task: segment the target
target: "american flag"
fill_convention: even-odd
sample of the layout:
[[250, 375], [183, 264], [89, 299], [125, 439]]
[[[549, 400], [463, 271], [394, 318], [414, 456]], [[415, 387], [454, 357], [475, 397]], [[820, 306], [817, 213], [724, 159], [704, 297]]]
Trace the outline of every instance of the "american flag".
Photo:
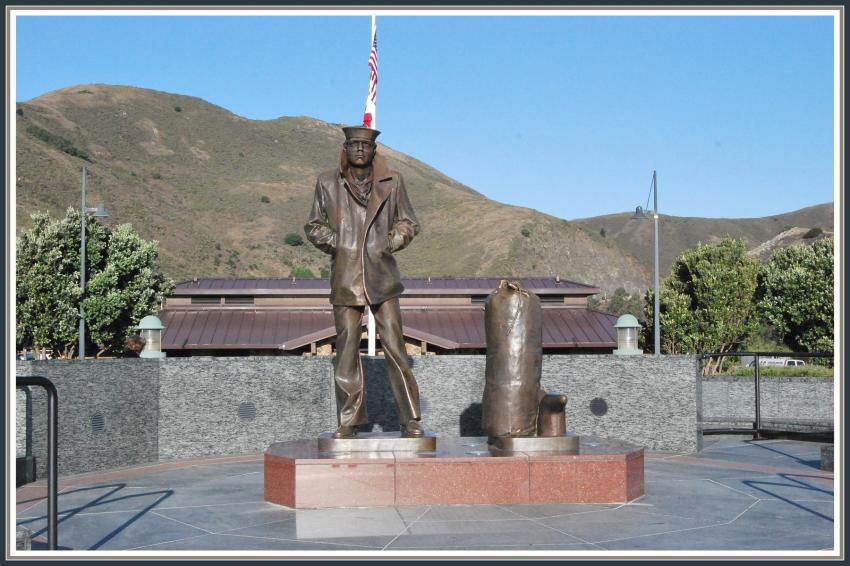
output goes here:
[[378, 74], [378, 63], [377, 44], [375, 16], [372, 16], [371, 40], [371, 49], [368, 64], [370, 71], [369, 91], [367, 96], [363, 120], [363, 124], [369, 128], [376, 129], [376, 105]]

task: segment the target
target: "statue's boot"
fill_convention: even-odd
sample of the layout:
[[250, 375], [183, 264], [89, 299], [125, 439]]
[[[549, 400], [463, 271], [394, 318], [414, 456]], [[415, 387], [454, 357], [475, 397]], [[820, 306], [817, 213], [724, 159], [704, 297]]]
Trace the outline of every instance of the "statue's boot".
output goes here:
[[406, 425], [402, 425], [401, 430], [401, 437], [423, 437], [425, 433], [424, 429], [418, 420], [410, 420]]
[[342, 425], [332, 434], [332, 438], [354, 438], [356, 435], [356, 426]]

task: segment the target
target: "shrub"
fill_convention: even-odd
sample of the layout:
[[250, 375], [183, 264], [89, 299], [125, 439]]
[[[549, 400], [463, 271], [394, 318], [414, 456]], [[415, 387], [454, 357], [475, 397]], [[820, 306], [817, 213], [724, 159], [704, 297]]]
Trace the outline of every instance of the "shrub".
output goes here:
[[285, 244], [292, 246], [300, 246], [304, 244], [304, 239], [299, 235], [294, 233], [290, 233], [285, 236]]
[[[791, 367], [773, 367], [769, 366], [760, 368], [760, 377], [833, 377], [833, 369], [812, 365], [807, 366]], [[754, 376], [755, 372], [755, 368], [738, 366], [729, 370], [728, 375], [739, 376]]]
[[521, 234], [525, 237], [529, 237], [531, 234], [530, 230], [526, 229], [528, 228], [524, 228], [521, 230]]
[[16, 114], [20, 116], [22, 116], [24, 115], [23, 110], [22, 108], [18, 108], [16, 111]]
[[157, 172], [158, 173], [153, 173], [152, 176], [153, 179], [158, 180], [162, 179], [162, 178], [161, 174]]
[[90, 157], [88, 153], [74, 146], [70, 140], [54, 134], [44, 129], [34, 125], [29, 125], [26, 130], [32, 136], [45, 142], [70, 155], [81, 158], [90, 162]]
[[263, 203], [270, 203], [270, 199], [269, 197], [264, 195], [265, 196], [261, 196], [260, 201]]
[[182, 111], [182, 107], [178, 105], [176, 105], [175, 104], [174, 109], [176, 112], [180, 112]]
[[607, 234], [605, 228], [601, 228], [599, 232], [600, 236], [603, 238], [605, 238]]
[[325, 278], [329, 278], [330, 276], [330, 269], [325, 267], [324, 267], [320, 269], [320, 277]]
[[823, 234], [823, 229], [819, 227], [814, 227], [816, 228], [812, 228], [805, 233], [803, 237], [805, 239], [812, 239], [817, 237]]
[[315, 276], [311, 269], [307, 267], [295, 267], [290, 271], [289, 277], [302, 278], [311, 278], [315, 277]]

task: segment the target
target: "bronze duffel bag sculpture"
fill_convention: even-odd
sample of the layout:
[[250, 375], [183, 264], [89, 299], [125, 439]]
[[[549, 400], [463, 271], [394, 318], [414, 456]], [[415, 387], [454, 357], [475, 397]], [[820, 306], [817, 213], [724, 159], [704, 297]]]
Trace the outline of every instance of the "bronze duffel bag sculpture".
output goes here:
[[537, 432], [539, 404], [545, 393], [540, 388], [542, 369], [542, 312], [539, 298], [533, 293], [521, 287], [519, 283], [502, 280], [498, 289], [489, 295], [485, 302], [485, 326], [487, 347], [484, 391], [482, 403], [482, 429], [489, 437], [510, 436], [535, 436]]

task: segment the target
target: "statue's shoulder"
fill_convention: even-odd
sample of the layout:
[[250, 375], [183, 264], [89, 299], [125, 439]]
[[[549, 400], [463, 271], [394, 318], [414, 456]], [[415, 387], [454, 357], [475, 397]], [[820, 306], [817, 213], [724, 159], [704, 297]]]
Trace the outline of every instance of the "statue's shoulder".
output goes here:
[[323, 172], [318, 175], [318, 182], [323, 185], [328, 185], [335, 182], [339, 176], [339, 169], [332, 169]]
[[385, 181], [390, 181], [396, 184], [401, 181], [402, 177], [400, 173], [396, 171], [392, 170], [386, 170], [380, 178], [380, 180]]

